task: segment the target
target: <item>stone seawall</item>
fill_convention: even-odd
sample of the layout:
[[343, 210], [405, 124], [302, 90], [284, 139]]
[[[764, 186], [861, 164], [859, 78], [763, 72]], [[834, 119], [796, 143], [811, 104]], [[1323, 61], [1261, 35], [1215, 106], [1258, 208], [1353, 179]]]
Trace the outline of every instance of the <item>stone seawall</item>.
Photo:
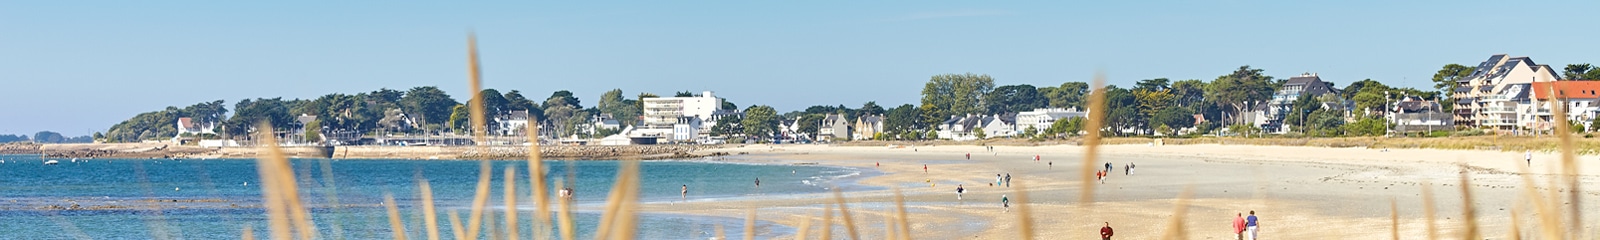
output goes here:
[[[337, 146], [330, 149], [322, 147], [287, 147], [281, 148], [287, 156], [297, 158], [316, 158], [329, 157], [341, 159], [527, 159], [528, 146], [491, 146], [486, 153], [480, 153], [478, 147], [470, 146]], [[40, 154], [54, 158], [254, 158], [262, 154], [259, 148], [247, 147], [204, 148], [192, 146], [175, 146], [160, 144], [51, 144], [42, 146], [14, 146], [19, 153]], [[632, 145], [628, 146], [541, 146], [541, 156], [553, 159], [654, 159], [695, 157], [694, 151], [716, 147], [712, 145]]]

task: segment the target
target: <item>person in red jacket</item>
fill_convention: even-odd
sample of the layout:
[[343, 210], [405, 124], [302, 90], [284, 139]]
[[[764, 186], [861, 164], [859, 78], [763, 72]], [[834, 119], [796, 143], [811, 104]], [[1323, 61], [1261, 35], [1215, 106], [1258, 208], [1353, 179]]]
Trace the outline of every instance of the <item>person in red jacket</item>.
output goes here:
[[1242, 215], [1242, 213], [1238, 213], [1235, 218], [1232, 225], [1236, 234], [1236, 239], [1243, 240], [1243, 233], [1246, 228], [1246, 222]]
[[1109, 222], [1106, 222], [1104, 227], [1100, 229], [1100, 234], [1103, 240], [1111, 240], [1113, 235], [1113, 229], [1109, 226]]

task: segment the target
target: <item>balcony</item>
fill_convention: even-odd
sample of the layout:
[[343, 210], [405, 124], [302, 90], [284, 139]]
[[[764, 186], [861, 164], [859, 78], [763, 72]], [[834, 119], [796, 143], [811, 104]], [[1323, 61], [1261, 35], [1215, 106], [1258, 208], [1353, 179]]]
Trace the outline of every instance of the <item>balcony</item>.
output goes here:
[[1517, 121], [1513, 120], [1480, 120], [1479, 123], [1483, 126], [1515, 126]]
[[1497, 113], [1515, 113], [1516, 109], [1513, 107], [1488, 107], [1479, 109], [1481, 112], [1486, 113], [1492, 114]]
[[1454, 109], [1454, 113], [1457, 115], [1472, 115], [1473, 113], [1474, 112], [1470, 109]]

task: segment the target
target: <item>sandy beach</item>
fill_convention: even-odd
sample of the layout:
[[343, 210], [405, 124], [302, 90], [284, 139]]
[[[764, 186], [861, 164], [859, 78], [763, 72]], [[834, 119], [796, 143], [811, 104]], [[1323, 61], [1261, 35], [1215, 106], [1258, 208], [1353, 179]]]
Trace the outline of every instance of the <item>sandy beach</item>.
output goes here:
[[[1471, 179], [1470, 189], [1482, 238], [1504, 239], [1510, 231], [1512, 208], [1521, 208], [1521, 233], [1528, 238], [1536, 228], [1523, 187], [1524, 153], [1463, 150], [1333, 148], [1199, 144], [1195, 145], [1114, 145], [1101, 147], [1101, 158], [1089, 167], [1102, 168], [1107, 161], [1117, 167], [1103, 184], [1093, 181], [1093, 202], [1079, 202], [1083, 181], [1083, 146], [994, 147], [992, 153], [987, 147], [970, 145], [847, 147], [819, 145], [753, 145], [704, 151], [750, 152], [726, 159], [732, 161], [780, 164], [814, 164], [872, 169], [884, 174], [860, 179], [859, 184], [889, 189], [844, 192], [854, 223], [862, 238], [884, 238], [896, 188], [904, 194], [913, 239], [1018, 239], [1021, 203], [1031, 208], [1035, 236], [1044, 239], [1097, 239], [1099, 230], [1107, 221], [1116, 231], [1116, 239], [1158, 239], [1170, 227], [1180, 194], [1191, 190], [1186, 213], [1179, 221], [1190, 239], [1234, 239], [1230, 224], [1236, 214], [1254, 211], [1261, 220], [1260, 237], [1270, 239], [1388, 239], [1391, 233], [1391, 200], [1396, 207], [1400, 236], [1407, 239], [1422, 239], [1428, 236], [1422, 189], [1430, 186], [1435, 198], [1437, 234], [1443, 239], [1460, 239], [1464, 228], [1460, 175], [1464, 170]], [[760, 197], [644, 204], [641, 209], [650, 212], [743, 218], [749, 209], [758, 209], [758, 219], [796, 228], [809, 224], [809, 239], [821, 234], [823, 208], [833, 203], [831, 194], [810, 194], [798, 196]], [[1528, 176], [1541, 186], [1549, 185], [1559, 163], [1559, 154], [1535, 152]], [[1595, 156], [1580, 156], [1583, 186], [1595, 186], [1600, 169]], [[1583, 212], [1594, 212], [1599, 188], [1584, 187]], [[843, 219], [835, 212], [831, 236], [849, 237]], [[1595, 214], [1587, 214], [1581, 231], [1568, 226], [1569, 231], [1595, 232]], [[1011, 174], [1012, 187], [991, 186], [997, 174]], [[1013, 201], [1010, 212], [1000, 206], [1002, 193]], [[969, 191], [958, 201], [954, 190], [959, 183]], [[1130, 175], [1122, 169], [1128, 162], [1136, 166]], [[1025, 185], [1026, 203], [1018, 197]]]

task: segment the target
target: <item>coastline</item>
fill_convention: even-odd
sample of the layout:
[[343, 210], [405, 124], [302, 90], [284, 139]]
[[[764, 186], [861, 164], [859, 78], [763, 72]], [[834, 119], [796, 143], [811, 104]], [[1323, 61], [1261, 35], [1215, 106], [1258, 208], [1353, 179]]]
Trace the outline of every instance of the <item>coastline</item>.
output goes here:
[[[1521, 181], [1522, 153], [1484, 150], [1389, 149], [1196, 144], [1190, 145], [1102, 145], [1101, 161], [1111, 161], [1120, 173], [1123, 163], [1136, 162], [1139, 167], [1132, 175], [1113, 174], [1105, 184], [1094, 184], [1094, 203], [1077, 203], [1081, 180], [1083, 146], [996, 146], [993, 153], [972, 145], [850, 147], [818, 145], [754, 145], [702, 151], [739, 151], [752, 153], [733, 160], [760, 163], [814, 162], [820, 165], [869, 168], [881, 171], [884, 175], [865, 177], [857, 183], [885, 189], [843, 192], [864, 238], [884, 237], [884, 217], [892, 215], [894, 188], [904, 193], [915, 238], [1017, 239], [1018, 210], [1004, 211], [997, 202], [1002, 193], [1015, 198], [1022, 193], [1013, 188], [987, 186], [997, 172], [1014, 175], [1013, 184], [1027, 186], [1036, 236], [1093, 236], [1102, 222], [1110, 222], [1122, 238], [1140, 239], [1155, 238], [1169, 225], [1179, 195], [1187, 189], [1195, 195], [1187, 201], [1188, 214], [1181, 219], [1190, 234], [1199, 238], [1232, 238], [1225, 225], [1237, 213], [1256, 210], [1264, 220], [1277, 226], [1263, 232], [1264, 237], [1313, 239], [1340, 238], [1355, 239], [1388, 237], [1391, 198], [1395, 202], [1402, 236], [1426, 235], [1420, 190], [1426, 186], [1435, 192], [1436, 215], [1442, 236], [1460, 234], [1462, 208], [1473, 205], [1477, 210], [1477, 223], [1484, 236], [1505, 236], [1512, 210], [1523, 202]], [[798, 229], [806, 221], [817, 232], [824, 206], [833, 205], [832, 194], [804, 194], [796, 197], [723, 199], [718, 201], [670, 204], [640, 203], [644, 211], [743, 218], [747, 209], [758, 209], [758, 220], [768, 220]], [[1535, 153], [1529, 176], [1542, 183], [1556, 172], [1551, 166], [1559, 154]], [[1459, 172], [1470, 173], [1474, 198], [1471, 205], [1460, 202]], [[1588, 163], [1579, 170], [1586, 185], [1600, 183], [1600, 166]], [[969, 191], [961, 202], [954, 197], [954, 184], [964, 184]], [[833, 232], [837, 238], [846, 231], [836, 210]], [[1600, 193], [1586, 189], [1586, 198], [1595, 199]], [[1046, 161], [1032, 162], [1033, 155], [1039, 155]], [[1288, 226], [1330, 226], [1322, 229]], [[1532, 217], [1524, 210], [1519, 218]], [[1586, 222], [1598, 220], [1591, 214]], [[1595, 231], [1588, 225], [1581, 231]]]

